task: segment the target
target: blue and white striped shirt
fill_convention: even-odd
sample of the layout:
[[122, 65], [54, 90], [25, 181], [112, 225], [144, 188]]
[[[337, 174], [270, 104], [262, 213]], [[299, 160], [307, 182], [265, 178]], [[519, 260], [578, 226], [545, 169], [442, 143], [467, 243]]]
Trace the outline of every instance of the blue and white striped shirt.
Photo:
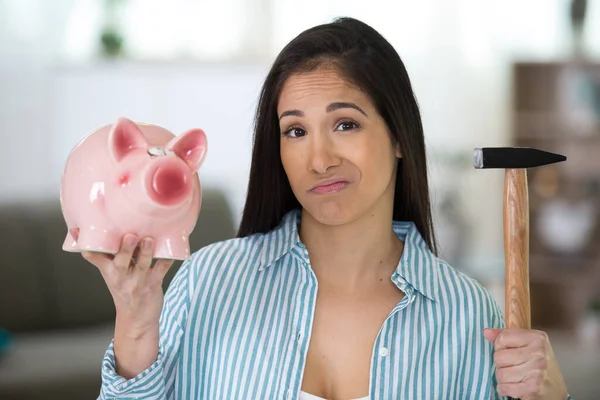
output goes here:
[[[300, 212], [296, 209], [285, 215], [280, 225], [269, 233], [228, 240], [202, 248], [183, 264], [168, 288], [160, 323], [159, 357], [147, 370], [129, 380], [116, 375], [112, 342], [108, 348], [102, 364], [102, 387], [99, 399], [193, 399], [214, 400], [295, 399], [299, 397], [315, 309], [318, 282], [310, 264], [306, 247], [300, 241], [298, 231]], [[400, 261], [390, 279], [406, 294], [385, 320], [375, 341], [371, 360], [369, 394], [371, 400], [408, 399], [497, 399], [493, 346], [483, 338], [482, 329], [504, 327], [502, 315], [491, 295], [478, 283], [434, 256], [412, 222], [393, 222], [393, 230], [405, 244]]]

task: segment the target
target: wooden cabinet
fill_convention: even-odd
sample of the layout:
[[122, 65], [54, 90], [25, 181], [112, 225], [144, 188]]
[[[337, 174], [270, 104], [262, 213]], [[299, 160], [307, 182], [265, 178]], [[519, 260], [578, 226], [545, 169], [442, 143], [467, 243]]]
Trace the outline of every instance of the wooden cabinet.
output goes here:
[[574, 62], [522, 62], [514, 64], [512, 109], [513, 145], [537, 148], [566, 155], [567, 162], [529, 169], [530, 222], [530, 271], [532, 306], [532, 324], [534, 328], [545, 329], [551, 328], [574, 329], [594, 300], [600, 299], [600, 63]]

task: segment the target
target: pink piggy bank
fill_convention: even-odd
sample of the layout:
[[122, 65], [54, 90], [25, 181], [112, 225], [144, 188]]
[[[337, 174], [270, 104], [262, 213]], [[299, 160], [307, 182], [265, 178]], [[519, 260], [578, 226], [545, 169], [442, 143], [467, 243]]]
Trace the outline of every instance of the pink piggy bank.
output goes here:
[[[148, 124], [137, 124], [122, 117], [113, 125], [108, 125], [91, 132], [79, 142], [69, 155], [63, 172], [60, 193], [62, 211], [68, 230], [62, 249], [69, 252], [93, 251], [114, 254], [119, 250], [123, 236], [128, 233], [135, 233], [139, 238], [151, 236], [155, 242], [154, 258], [182, 260], [189, 258], [190, 253], [188, 236], [194, 228], [201, 208], [201, 188], [197, 172], [204, 160], [208, 148], [205, 133], [199, 129], [192, 129], [178, 136], [159, 126]], [[69, 234], [73, 228], [79, 228], [78, 240]]]

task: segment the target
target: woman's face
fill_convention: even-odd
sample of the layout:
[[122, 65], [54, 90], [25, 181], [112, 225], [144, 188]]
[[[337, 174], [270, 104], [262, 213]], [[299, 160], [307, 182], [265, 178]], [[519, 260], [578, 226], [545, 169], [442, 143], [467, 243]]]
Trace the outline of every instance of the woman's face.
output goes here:
[[339, 225], [356, 219], [366, 213], [376, 213], [384, 207], [391, 207], [393, 202], [397, 157], [401, 157], [400, 151], [393, 146], [385, 123], [366, 94], [349, 84], [333, 69], [321, 69], [311, 72], [292, 75], [286, 82], [280, 95], [277, 112], [280, 122], [282, 163], [295, 196], [306, 211], [319, 222], [330, 225]]

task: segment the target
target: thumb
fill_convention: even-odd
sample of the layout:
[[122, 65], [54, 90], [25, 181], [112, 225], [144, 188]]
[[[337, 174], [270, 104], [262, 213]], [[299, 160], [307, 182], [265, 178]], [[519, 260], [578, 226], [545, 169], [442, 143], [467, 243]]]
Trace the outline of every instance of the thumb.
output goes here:
[[486, 328], [483, 332], [485, 339], [492, 343], [494, 343], [495, 340], [502, 330], [503, 329], [495, 329]]

